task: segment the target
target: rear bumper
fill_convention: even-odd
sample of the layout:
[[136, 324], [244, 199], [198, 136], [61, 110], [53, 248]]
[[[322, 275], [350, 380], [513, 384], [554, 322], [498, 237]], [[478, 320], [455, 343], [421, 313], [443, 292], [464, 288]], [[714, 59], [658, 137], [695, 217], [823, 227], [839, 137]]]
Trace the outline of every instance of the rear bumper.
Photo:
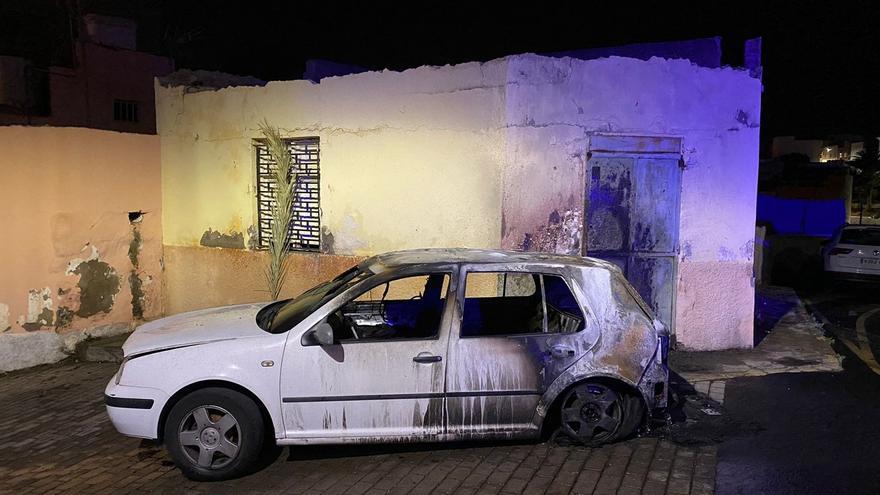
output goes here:
[[653, 357], [644, 372], [639, 384], [639, 388], [646, 400], [649, 411], [661, 409], [665, 409], [668, 404], [668, 392], [669, 372], [667, 364], [668, 348], [668, 337], [665, 336], [658, 338], [657, 347]]
[[146, 387], [135, 387], [115, 384], [115, 378], [112, 378], [105, 389], [105, 401], [107, 413], [113, 425], [121, 434], [139, 438], [154, 439], [158, 438], [158, 425], [162, 408], [168, 399], [167, 395], [160, 390]]
[[830, 278], [834, 280], [873, 283], [880, 283], [880, 274], [876, 273], [870, 273], [855, 271], [844, 271], [830, 270], [826, 269], [825, 273]]

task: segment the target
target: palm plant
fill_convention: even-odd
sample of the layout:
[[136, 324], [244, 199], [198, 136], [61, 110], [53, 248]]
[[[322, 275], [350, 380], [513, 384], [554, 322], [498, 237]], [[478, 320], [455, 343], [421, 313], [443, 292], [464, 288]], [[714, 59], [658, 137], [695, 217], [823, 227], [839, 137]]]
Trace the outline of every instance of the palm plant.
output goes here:
[[275, 200], [271, 207], [272, 220], [271, 225], [271, 236], [268, 243], [268, 259], [265, 273], [268, 290], [273, 301], [278, 299], [288, 272], [290, 247], [289, 242], [289, 227], [292, 218], [291, 207], [295, 193], [297, 174], [292, 165], [292, 158], [286, 144], [277, 127], [272, 126], [265, 120], [258, 125], [265, 139], [268, 150], [277, 165], [274, 170]]

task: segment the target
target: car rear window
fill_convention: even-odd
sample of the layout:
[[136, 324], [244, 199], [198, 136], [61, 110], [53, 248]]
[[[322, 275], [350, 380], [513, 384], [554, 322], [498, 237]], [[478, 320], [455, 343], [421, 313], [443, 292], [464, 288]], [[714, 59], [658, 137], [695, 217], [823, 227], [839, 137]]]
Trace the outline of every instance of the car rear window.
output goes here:
[[880, 228], [846, 228], [841, 233], [840, 243], [846, 244], [861, 245], [880, 246]]

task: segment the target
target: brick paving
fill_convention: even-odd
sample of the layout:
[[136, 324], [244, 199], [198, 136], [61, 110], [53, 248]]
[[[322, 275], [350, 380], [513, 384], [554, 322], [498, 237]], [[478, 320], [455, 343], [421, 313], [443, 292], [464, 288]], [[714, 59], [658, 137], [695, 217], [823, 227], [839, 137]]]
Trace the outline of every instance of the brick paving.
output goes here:
[[236, 493], [437, 494], [543, 493], [554, 494], [712, 494], [714, 489], [716, 446], [683, 447], [658, 438], [639, 438], [597, 449], [541, 443], [472, 443], [443, 445], [391, 446], [299, 447], [284, 450], [275, 462], [251, 476], [226, 482], [196, 483], [184, 478], [159, 446], [118, 435], [105, 415], [102, 390], [118, 365], [95, 363], [59, 364], [0, 376], [0, 494]]

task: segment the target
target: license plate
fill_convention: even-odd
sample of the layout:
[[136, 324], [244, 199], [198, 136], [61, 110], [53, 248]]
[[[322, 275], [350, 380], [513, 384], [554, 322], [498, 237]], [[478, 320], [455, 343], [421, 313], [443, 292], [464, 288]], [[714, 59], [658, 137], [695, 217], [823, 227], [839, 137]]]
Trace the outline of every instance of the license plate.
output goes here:
[[861, 259], [861, 264], [866, 265], [876, 265], [880, 264], [880, 259], [864, 258]]

